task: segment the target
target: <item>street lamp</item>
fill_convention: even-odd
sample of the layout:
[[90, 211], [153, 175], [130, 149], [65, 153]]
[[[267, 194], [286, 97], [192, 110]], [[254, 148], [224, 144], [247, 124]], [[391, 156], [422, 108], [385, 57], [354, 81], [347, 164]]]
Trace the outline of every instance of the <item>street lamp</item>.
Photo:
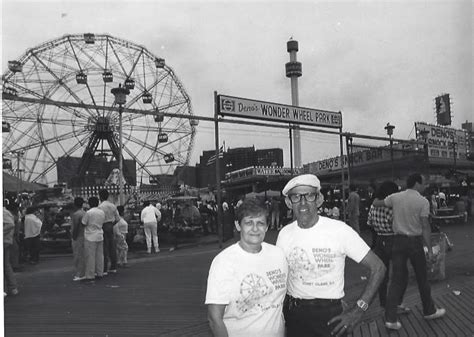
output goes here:
[[454, 176], [456, 173], [456, 162], [457, 158], [456, 148], [457, 144], [455, 140], [455, 135], [453, 134], [452, 138], [453, 154], [454, 165], [453, 170]]
[[[351, 183], [352, 172], [353, 160], [353, 149], [352, 144], [353, 140], [352, 136], [348, 135], [346, 137], [346, 143], [347, 161], [348, 185], [352, 184]], [[342, 168], [342, 163], [341, 166]]]
[[119, 104], [119, 176], [119, 204], [123, 206], [123, 158], [122, 153], [123, 149], [122, 142], [122, 120], [123, 106], [126, 102], [126, 97], [130, 92], [130, 90], [120, 84], [119, 83], [119, 87], [111, 89], [111, 93], [115, 95], [115, 104]]
[[387, 124], [384, 128], [386, 131], [390, 139], [390, 149], [391, 167], [391, 175], [393, 181], [394, 175], [393, 154], [393, 138], [392, 140], [393, 131], [395, 128], [395, 126], [394, 126], [389, 123], [387, 123]]
[[10, 152], [12, 155], [16, 155], [16, 160], [17, 166], [16, 170], [17, 178], [16, 189], [16, 193], [18, 204], [20, 203], [20, 199], [19, 196], [20, 192], [21, 176], [20, 163], [20, 159], [25, 153], [25, 151], [21, 150], [14, 150]]

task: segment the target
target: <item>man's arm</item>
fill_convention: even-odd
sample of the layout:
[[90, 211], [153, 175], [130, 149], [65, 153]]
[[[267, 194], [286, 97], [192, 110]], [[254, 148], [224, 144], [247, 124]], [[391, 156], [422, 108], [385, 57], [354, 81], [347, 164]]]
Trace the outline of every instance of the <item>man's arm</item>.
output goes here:
[[431, 261], [433, 257], [431, 241], [431, 226], [429, 222], [429, 218], [427, 217], [421, 217], [422, 225], [422, 232], [423, 240], [425, 245], [428, 249], [428, 259]]
[[155, 209], [155, 216], [157, 220], [157, 222], [160, 222], [161, 218], [161, 213], [156, 207]]
[[223, 321], [223, 318], [226, 305], [220, 304], [208, 304], [208, 318], [210, 327], [213, 333], [214, 337], [228, 337], [228, 333], [225, 325]]
[[375, 198], [372, 204], [375, 207], [391, 207], [387, 205], [386, 205], [385, 201], [377, 198]]
[[77, 239], [79, 231], [79, 227], [81, 226], [81, 219], [78, 219], [78, 216], [75, 214], [73, 214], [71, 218], [72, 222], [72, 239], [75, 240]]
[[[369, 278], [364, 290], [359, 298], [361, 300], [368, 304], [370, 303], [379, 287], [379, 286], [383, 279], [386, 271], [386, 268], [380, 259], [370, 250], [360, 263], [362, 265], [370, 269], [370, 274]], [[360, 321], [364, 313], [362, 309], [355, 305], [354, 307], [331, 319], [328, 323], [328, 325], [340, 321], [330, 333], [337, 336], [341, 336], [343, 333], [352, 331]]]

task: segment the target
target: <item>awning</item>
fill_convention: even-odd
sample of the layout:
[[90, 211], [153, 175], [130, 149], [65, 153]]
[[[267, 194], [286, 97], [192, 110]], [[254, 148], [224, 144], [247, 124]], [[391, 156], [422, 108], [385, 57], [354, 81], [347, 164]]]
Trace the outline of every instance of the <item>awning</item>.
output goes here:
[[2, 180], [3, 186], [3, 191], [8, 192], [16, 192], [18, 189], [20, 193], [21, 192], [25, 191], [29, 192], [33, 192], [39, 190], [45, 189], [48, 187], [47, 186], [35, 183], [20, 180], [17, 178], [5, 172], [3, 172], [3, 182]]

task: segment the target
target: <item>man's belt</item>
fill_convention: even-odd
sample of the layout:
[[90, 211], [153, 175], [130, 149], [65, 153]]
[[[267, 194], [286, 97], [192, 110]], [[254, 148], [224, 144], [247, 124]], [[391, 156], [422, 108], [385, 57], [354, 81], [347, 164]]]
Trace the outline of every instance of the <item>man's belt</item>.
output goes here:
[[287, 295], [287, 299], [289, 307], [292, 308], [299, 306], [320, 306], [322, 307], [340, 303], [342, 299], [317, 299], [319, 298], [311, 299], [305, 299], [295, 298], [290, 295]]

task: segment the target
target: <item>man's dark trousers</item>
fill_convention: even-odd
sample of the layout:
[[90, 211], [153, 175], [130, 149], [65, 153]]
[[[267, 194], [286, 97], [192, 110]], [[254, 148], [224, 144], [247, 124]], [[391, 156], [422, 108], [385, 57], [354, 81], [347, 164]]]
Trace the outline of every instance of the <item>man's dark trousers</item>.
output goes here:
[[[375, 242], [375, 245], [373, 250], [375, 254], [379, 257], [384, 264], [386, 268], [386, 272], [383, 280], [379, 288], [379, 299], [381, 307], [385, 308], [387, 300], [387, 294], [391, 260], [392, 260], [392, 253], [393, 241], [394, 235], [377, 235]], [[405, 284], [404, 284], [398, 304], [402, 304], [403, 300], [403, 296], [405, 292], [408, 282], [408, 277]]]
[[[288, 295], [285, 301], [283, 310], [286, 323], [287, 332], [287, 337], [331, 337], [331, 332], [338, 323], [334, 323], [330, 325], [327, 324], [332, 318], [342, 313], [343, 310], [341, 300], [314, 300], [317, 303], [306, 303], [314, 301], [312, 300], [306, 301], [304, 300], [295, 305], [292, 305]], [[346, 336], [345, 331], [342, 336]]]
[[[111, 270], [117, 270], [117, 262], [116, 247], [114, 239], [113, 228], [113, 222], [105, 222], [103, 225], [103, 234], [104, 238], [103, 242], [104, 260], [104, 272], [106, 272], [110, 269]], [[110, 259], [110, 268], [108, 268], [108, 263]]]
[[395, 235], [393, 240], [392, 255], [392, 278], [388, 293], [386, 308], [386, 320], [390, 322], [397, 322], [397, 306], [404, 293], [408, 279], [408, 274], [407, 261], [409, 260], [413, 267], [415, 274], [422, 303], [424, 315], [430, 315], [436, 312], [436, 308], [431, 297], [431, 290], [427, 276], [427, 267], [422, 236], [415, 236]]

